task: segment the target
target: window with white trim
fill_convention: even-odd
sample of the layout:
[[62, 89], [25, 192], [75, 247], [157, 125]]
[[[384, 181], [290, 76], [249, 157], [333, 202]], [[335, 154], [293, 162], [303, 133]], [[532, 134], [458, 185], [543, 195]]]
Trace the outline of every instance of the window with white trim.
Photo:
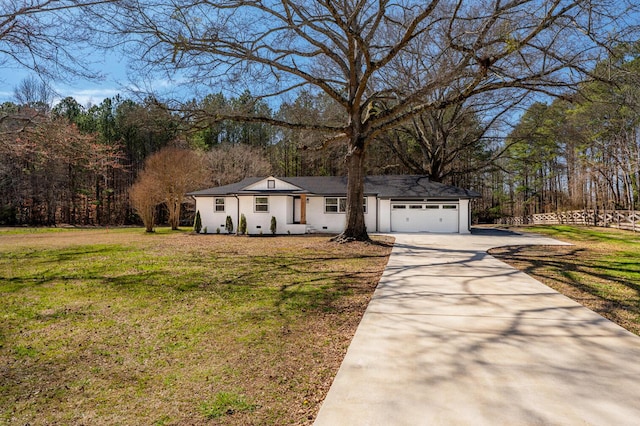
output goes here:
[[338, 198], [336, 197], [328, 197], [326, 198], [325, 199], [325, 213], [337, 213], [338, 211]]
[[223, 198], [215, 198], [214, 203], [214, 208], [215, 212], [224, 212], [225, 210], [225, 199]]
[[256, 212], [269, 212], [269, 210], [268, 197], [255, 197], [254, 210]]
[[[345, 213], [347, 208], [347, 201], [346, 197], [325, 197], [325, 213]], [[365, 196], [363, 199], [363, 209], [364, 213], [367, 213], [367, 199]]]

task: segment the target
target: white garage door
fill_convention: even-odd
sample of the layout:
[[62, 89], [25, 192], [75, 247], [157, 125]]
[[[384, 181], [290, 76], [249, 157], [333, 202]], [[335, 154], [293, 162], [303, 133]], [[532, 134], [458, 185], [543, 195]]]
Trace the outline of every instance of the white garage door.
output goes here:
[[424, 232], [447, 233], [455, 233], [459, 232], [459, 207], [458, 203], [407, 203], [393, 202], [391, 205], [391, 230], [394, 232]]

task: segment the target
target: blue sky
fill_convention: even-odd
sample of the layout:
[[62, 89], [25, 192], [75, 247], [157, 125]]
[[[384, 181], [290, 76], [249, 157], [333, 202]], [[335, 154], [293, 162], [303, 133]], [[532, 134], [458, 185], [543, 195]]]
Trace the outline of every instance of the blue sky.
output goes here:
[[[127, 90], [128, 82], [126, 67], [126, 62], [120, 60], [115, 57], [97, 60], [94, 68], [105, 74], [105, 79], [98, 81], [93, 81], [76, 78], [71, 78], [66, 81], [55, 81], [49, 82], [62, 99], [62, 97], [73, 96], [81, 105], [98, 104], [107, 97], [112, 97], [119, 93], [124, 95]], [[0, 66], [0, 102], [14, 101], [14, 88], [24, 79], [30, 76], [37, 76], [34, 72], [25, 68], [8, 66], [16, 64], [3, 64], [6, 66]]]
[[[127, 59], [120, 54], [115, 52], [104, 56], [98, 52], [86, 59], [92, 63], [92, 69], [96, 70], [103, 74], [105, 78], [98, 80], [88, 80], [76, 77], [72, 77], [65, 80], [51, 81], [49, 82], [59, 96], [54, 103], [65, 97], [71, 96], [83, 106], [100, 104], [106, 98], [119, 94], [126, 98], [136, 98], [135, 86], [129, 77], [127, 67]], [[32, 71], [22, 67], [17, 67], [15, 63], [0, 64], [0, 103], [7, 101], [14, 101], [14, 88], [25, 78], [37, 75]], [[166, 80], [155, 80], [151, 88], [161, 94], [175, 87]]]

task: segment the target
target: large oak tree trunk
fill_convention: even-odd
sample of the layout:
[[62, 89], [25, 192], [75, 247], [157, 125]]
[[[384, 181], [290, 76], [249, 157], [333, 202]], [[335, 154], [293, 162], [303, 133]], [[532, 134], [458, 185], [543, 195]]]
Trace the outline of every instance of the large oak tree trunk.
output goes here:
[[346, 157], [348, 182], [347, 185], [347, 217], [345, 231], [334, 239], [339, 242], [356, 241], [370, 241], [366, 228], [363, 208], [365, 168], [365, 159], [364, 140], [359, 139], [349, 144], [349, 150]]

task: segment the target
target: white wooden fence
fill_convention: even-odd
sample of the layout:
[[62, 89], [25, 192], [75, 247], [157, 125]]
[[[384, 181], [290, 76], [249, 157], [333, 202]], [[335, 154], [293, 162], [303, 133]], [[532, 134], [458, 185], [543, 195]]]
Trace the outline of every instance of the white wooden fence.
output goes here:
[[529, 216], [498, 219], [496, 223], [516, 226], [521, 225], [556, 224], [571, 224], [610, 227], [615, 227], [637, 231], [640, 231], [640, 211], [624, 211], [618, 210], [612, 211], [576, 210], [572, 211], [534, 214]]

